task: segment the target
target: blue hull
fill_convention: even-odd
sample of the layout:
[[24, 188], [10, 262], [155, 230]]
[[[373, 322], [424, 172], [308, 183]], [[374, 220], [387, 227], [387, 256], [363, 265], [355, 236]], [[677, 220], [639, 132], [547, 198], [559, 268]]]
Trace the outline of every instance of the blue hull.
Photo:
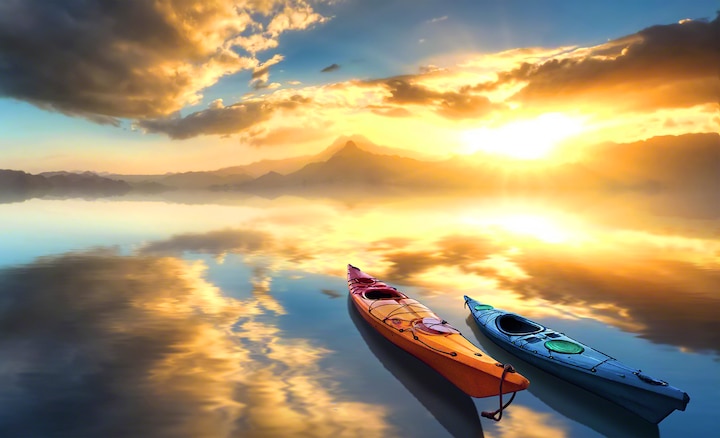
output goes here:
[[469, 307], [473, 317], [482, 333], [506, 351], [547, 372], [607, 399], [635, 413], [649, 422], [657, 424], [675, 410], [684, 411], [690, 397], [684, 392], [662, 381], [643, 374], [640, 370], [629, 367], [613, 358], [563, 334], [526, 319], [518, 315], [480, 303], [465, 295], [465, 302]]

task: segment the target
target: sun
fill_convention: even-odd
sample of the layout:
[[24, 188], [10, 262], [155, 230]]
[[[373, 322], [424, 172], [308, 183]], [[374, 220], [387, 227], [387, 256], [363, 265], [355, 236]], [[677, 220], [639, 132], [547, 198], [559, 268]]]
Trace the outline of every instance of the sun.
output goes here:
[[581, 133], [585, 129], [583, 119], [566, 115], [561, 113], [547, 113], [533, 119], [515, 120], [495, 128], [478, 128], [465, 131], [460, 135], [467, 153], [473, 153], [481, 151], [522, 160], [535, 160], [548, 157], [557, 145], [562, 141]]

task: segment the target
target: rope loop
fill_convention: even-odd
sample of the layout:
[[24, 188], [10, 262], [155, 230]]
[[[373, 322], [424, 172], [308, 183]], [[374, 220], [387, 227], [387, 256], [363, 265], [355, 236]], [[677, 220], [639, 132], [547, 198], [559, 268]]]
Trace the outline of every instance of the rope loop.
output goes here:
[[481, 413], [482, 417], [491, 419], [495, 421], [499, 421], [502, 417], [503, 410], [507, 408], [512, 402], [516, 396], [516, 392], [513, 393], [510, 399], [507, 403], [503, 405], [503, 393], [502, 389], [504, 380], [507, 373], [514, 373], [516, 372], [514, 368], [511, 364], [504, 364], [503, 370], [500, 381], [499, 388], [499, 408], [496, 410], [491, 412], [489, 411], [484, 411]]

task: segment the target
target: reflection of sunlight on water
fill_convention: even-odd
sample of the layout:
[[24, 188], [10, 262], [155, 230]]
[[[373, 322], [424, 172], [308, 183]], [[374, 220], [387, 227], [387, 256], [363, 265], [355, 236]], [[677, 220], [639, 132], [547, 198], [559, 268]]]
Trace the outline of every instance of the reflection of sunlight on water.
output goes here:
[[521, 280], [529, 278], [528, 274], [523, 271], [517, 264], [507, 257], [503, 255], [491, 255], [476, 265], [479, 267], [486, 267], [494, 271], [498, 276], [513, 280]]
[[665, 256], [688, 261], [697, 265], [711, 267], [717, 270], [720, 266], [720, 240], [714, 240], [693, 238], [676, 235], [661, 235], [635, 230], [618, 230], [610, 233], [613, 242], [625, 242], [628, 247], [637, 248], [650, 254], [661, 253]]
[[513, 214], [494, 216], [477, 215], [463, 217], [463, 222], [470, 226], [486, 228], [490, 230], [505, 231], [517, 236], [529, 236], [546, 243], [557, 244], [567, 244], [572, 243], [576, 244], [588, 238], [580, 233], [576, 225], [566, 218], [561, 218], [556, 215], [552, 217], [534, 213], [532, 214]]
[[[36, 233], [44, 205], [52, 208], [62, 220], [62, 229], [71, 233], [52, 233], [49, 239], [75, 239], [107, 216], [97, 213], [106, 207], [108, 211], [131, 210], [130, 220], [117, 230], [133, 229], [135, 235], [150, 230], [138, 254], [180, 256], [189, 252], [234, 258], [255, 269], [252, 279], [254, 306], [258, 311], [281, 315], [284, 310], [268, 294], [272, 277], [278, 273], [296, 278], [309, 274], [321, 274], [343, 279], [346, 263], [356, 264], [366, 271], [399, 287], [417, 287], [420, 293], [453, 296], [462, 293], [486, 298], [494, 304], [535, 317], [547, 314], [552, 307], [561, 318], [573, 313], [631, 329], [625, 319], [652, 328], [654, 315], [670, 316], [668, 309], [682, 304], [693, 292], [699, 301], [698, 312], [711, 310], [717, 301], [709, 292], [716, 281], [712, 274], [718, 271], [719, 238], [712, 234], [683, 236], [679, 230], [692, 228], [694, 223], [675, 224], [673, 234], [663, 234], [661, 227], [619, 220], [611, 226], [591, 215], [599, 209], [588, 201], [563, 207], [560, 201], [531, 198], [436, 198], [412, 197], [380, 200], [366, 199], [328, 200], [285, 197], [271, 200], [253, 199], [240, 206], [196, 206], [143, 202], [93, 203], [82, 201], [32, 201], [31, 206], [17, 205], [11, 217], [12, 232], [24, 237]], [[7, 254], [24, 250], [28, 245], [3, 242]], [[122, 214], [102, 226], [114, 230]], [[24, 229], [21, 218], [26, 212], [30, 217]], [[644, 297], [663, 297], [648, 304]], [[162, 237], [154, 237], [164, 224]]]
[[562, 228], [550, 220], [546, 217], [531, 215], [513, 215], [502, 219], [499, 225], [503, 228], [517, 234], [533, 236], [544, 242], [551, 243], [566, 243], [572, 238], [572, 234], [566, 229]]

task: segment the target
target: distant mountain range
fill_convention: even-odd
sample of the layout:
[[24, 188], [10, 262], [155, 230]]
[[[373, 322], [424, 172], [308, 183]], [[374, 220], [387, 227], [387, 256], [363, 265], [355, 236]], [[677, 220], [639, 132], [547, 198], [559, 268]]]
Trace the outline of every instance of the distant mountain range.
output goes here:
[[100, 197], [121, 195], [129, 192], [133, 189], [128, 183], [99, 176], [91, 172], [76, 173], [64, 172], [50, 172], [34, 175], [21, 171], [0, 169], [0, 202], [9, 202], [44, 196], [71, 197]]
[[502, 163], [481, 154], [436, 160], [416, 154], [410, 157], [406, 151], [373, 144], [361, 136], [341, 137], [319, 154], [279, 160], [265, 160], [246, 165], [229, 167], [216, 170], [157, 175], [131, 175], [55, 172], [32, 175], [20, 171], [0, 170], [0, 198], [11, 199], [50, 195], [65, 196], [113, 196], [130, 192], [156, 192], [179, 189], [231, 191], [254, 193], [296, 193], [353, 188], [361, 188], [381, 193], [389, 190], [416, 191], [446, 190], [480, 192], [553, 192], [591, 190], [630, 190], [651, 191], [720, 189], [720, 135], [716, 133], [656, 137], [638, 142], [621, 144], [607, 143], [589, 148], [585, 158], [577, 162], [553, 165], [528, 162], [513, 164]]

